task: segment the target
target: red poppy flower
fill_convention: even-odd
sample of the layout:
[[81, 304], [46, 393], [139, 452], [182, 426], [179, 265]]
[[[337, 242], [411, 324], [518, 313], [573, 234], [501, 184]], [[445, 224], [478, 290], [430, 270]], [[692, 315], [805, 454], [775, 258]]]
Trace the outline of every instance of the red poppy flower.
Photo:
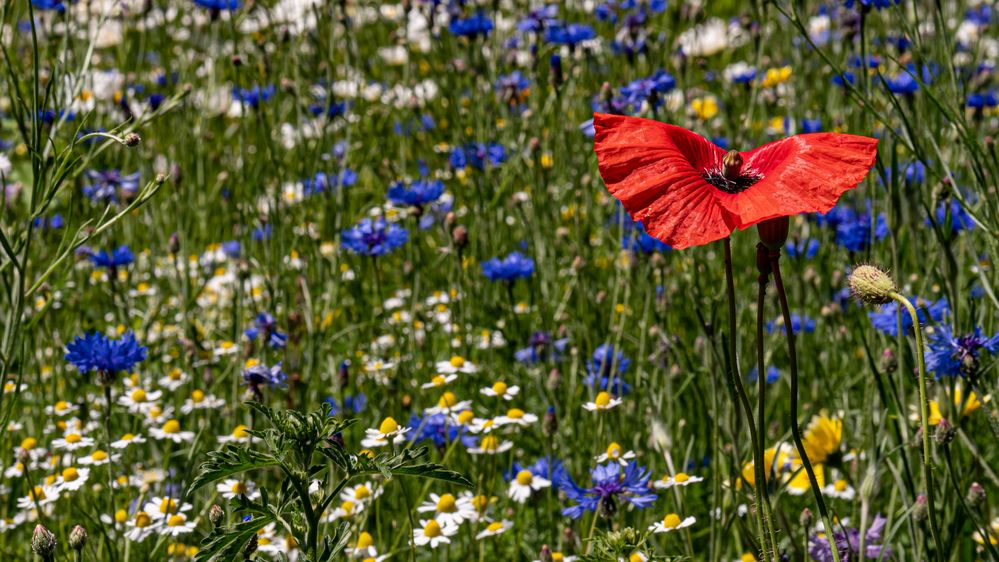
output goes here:
[[859, 184], [872, 166], [876, 155], [876, 139], [848, 134], [824, 133], [797, 135], [767, 144], [750, 151], [729, 153], [700, 136], [683, 128], [647, 119], [596, 113], [594, 117], [595, 147], [601, 175], [610, 193], [619, 200], [635, 221], [641, 221], [649, 234], [677, 249], [700, 245], [726, 237], [736, 228], [743, 229], [769, 219], [809, 212], [828, 212], [836, 203], [841, 194]]

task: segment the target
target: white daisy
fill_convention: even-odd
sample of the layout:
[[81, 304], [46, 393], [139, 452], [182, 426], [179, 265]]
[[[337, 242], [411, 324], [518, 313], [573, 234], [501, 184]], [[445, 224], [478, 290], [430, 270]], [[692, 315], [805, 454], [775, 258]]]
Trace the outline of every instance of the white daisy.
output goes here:
[[694, 476], [681, 472], [672, 476], [666, 475], [661, 479], [653, 483], [654, 489], [668, 489], [674, 486], [685, 486], [703, 481], [703, 477]]
[[489, 523], [485, 529], [476, 535], [476, 540], [480, 540], [487, 537], [496, 536], [501, 534], [512, 528], [513, 525], [511, 521], [503, 520]]
[[60, 492], [69, 491], [76, 491], [86, 484], [90, 471], [88, 468], [76, 468], [71, 466], [62, 470], [55, 485], [57, 486]]
[[468, 453], [475, 455], [484, 454], [495, 455], [507, 451], [513, 447], [513, 443], [509, 441], [500, 441], [495, 435], [486, 435], [481, 440], [478, 446], [469, 448]]
[[390, 440], [395, 444], [402, 443], [405, 439], [405, 435], [411, 428], [399, 425], [392, 417], [386, 417], [381, 423], [377, 429], [371, 428], [367, 429], [365, 433], [366, 437], [362, 442], [362, 446], [367, 448], [378, 447], [388, 445]]
[[190, 376], [178, 368], [174, 368], [167, 374], [159, 379], [157, 382], [160, 386], [172, 391], [176, 390], [181, 386], [190, 380]]
[[134, 443], [137, 444], [146, 442], [146, 439], [140, 434], [127, 433], [117, 440], [111, 443], [111, 447], [115, 449], [123, 449]]
[[425, 390], [433, 388], [440, 388], [452, 382], [458, 378], [456, 374], [437, 374], [432, 378], [430, 382], [421, 385], [421, 389]]
[[459, 373], [470, 374], [474, 373], [478, 371], [478, 367], [460, 356], [452, 356], [448, 361], [440, 361], [435, 364], [435, 367], [438, 372], [446, 375]]
[[537, 415], [526, 412], [518, 408], [510, 408], [505, 415], [502, 415], [495, 418], [495, 422], [497, 426], [512, 425], [516, 425], [524, 427], [535, 424], [539, 419]]
[[77, 462], [82, 465], [98, 466], [107, 464], [112, 462], [116, 462], [120, 459], [120, 455], [116, 454], [110, 455], [106, 452], [102, 450], [95, 450], [90, 455], [77, 458]]
[[511, 481], [508, 490], [508, 496], [518, 503], [523, 503], [529, 498], [533, 491], [540, 490], [551, 486], [551, 481], [536, 475], [527, 470], [520, 470]]
[[139, 511], [133, 518], [126, 523], [127, 530], [125, 534], [126, 538], [134, 542], [141, 542], [156, 532], [161, 523], [157, 520], [155, 520], [147, 513], [143, 511]]
[[634, 459], [637, 455], [632, 451], [623, 451], [622, 446], [615, 442], [612, 442], [607, 448], [605, 452], [595, 458], [597, 463], [604, 463], [610, 461], [616, 462], [626, 467], [630, 460]]
[[664, 517], [664, 519], [655, 523], [648, 528], [649, 531], [656, 533], [665, 533], [685, 528], [694, 524], [696, 520], [692, 515], [681, 520], [680, 516], [674, 513], [670, 513]]
[[194, 433], [190, 431], [182, 431], [180, 424], [177, 420], [171, 419], [162, 425], [162, 427], [156, 427], [150, 428], [149, 432], [152, 437], [158, 440], [170, 440], [178, 444], [193, 441], [194, 437]]
[[601, 391], [596, 397], [593, 402], [588, 402], [583, 405], [584, 409], [591, 411], [602, 411], [611, 409], [621, 404], [623, 400], [619, 398], [615, 398], [605, 391]]
[[159, 531], [161, 535], [167, 535], [175, 537], [193, 532], [197, 524], [193, 521], [190, 521], [184, 513], [175, 513], [168, 517], [163, 521]]
[[245, 496], [250, 500], [254, 500], [260, 495], [254, 482], [246, 480], [246, 481], [235, 479], [227, 479], [216, 485], [217, 492], [222, 495], [224, 499], [230, 500], [240, 495]]
[[157, 400], [161, 397], [162, 391], [147, 391], [141, 388], [136, 387], [129, 392], [119, 397], [118, 404], [127, 408], [130, 413], [139, 413], [153, 406]]
[[519, 387], [515, 385], [511, 386], [502, 381], [497, 381], [490, 387], [481, 388], [480, 392], [484, 395], [491, 397], [497, 397], [508, 401], [512, 400], [519, 392]]
[[433, 550], [442, 544], [450, 544], [449, 537], [455, 535], [458, 531], [458, 527], [453, 525], [443, 525], [432, 518], [431, 520], [420, 520], [420, 529], [414, 529], [413, 541], [418, 546], [422, 546], [429, 545]]
[[422, 513], [429, 512], [434, 512], [434, 519], [443, 525], [452, 525], [457, 526], [467, 520], [474, 519], [476, 514], [471, 497], [464, 495], [456, 498], [453, 494], [447, 493], [440, 495], [431, 492], [429, 499], [418, 507], [417, 511]]

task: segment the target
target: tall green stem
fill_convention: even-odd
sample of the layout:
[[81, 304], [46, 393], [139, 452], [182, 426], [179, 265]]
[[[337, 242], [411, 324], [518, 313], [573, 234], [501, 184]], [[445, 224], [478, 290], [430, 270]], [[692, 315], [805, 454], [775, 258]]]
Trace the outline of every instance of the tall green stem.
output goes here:
[[[724, 241], [724, 257], [728, 311], [729, 335], [726, 348], [728, 356], [728, 375], [730, 382], [736, 389], [748, 423], [754, 459], [755, 482], [753, 486], [760, 546], [764, 560], [769, 560], [777, 555], [777, 546], [768, 510], [764, 508], [762, 487], [766, 486], [762, 448], [752, 412], [752, 408], [738, 369], [736, 337], [737, 324], [733, 270], [730, 238], [726, 237]], [[740, 404], [735, 403], [736, 417], [740, 415]]]
[[790, 311], [779, 265], [780, 253], [779, 248], [769, 252], [770, 264], [781, 309], [784, 325], [784, 332], [786, 336], [790, 366], [790, 417], [792, 434], [798, 454], [805, 470], [826, 532], [829, 539], [830, 550], [833, 556], [834, 562], [840, 562], [839, 550], [836, 543], [834, 529], [812, 465], [804, 447], [798, 422], [798, 373], [795, 338]]
[[920, 408], [920, 419], [922, 434], [923, 456], [923, 468], [926, 491], [927, 507], [927, 522], [936, 550], [937, 559], [944, 553], [935, 520], [933, 483], [932, 474], [932, 452], [929, 429], [929, 407], [927, 395], [927, 378], [924, 354], [924, 346], [920, 322], [915, 308], [907, 298], [895, 291], [893, 291], [888, 295], [900, 305], [904, 307], [909, 315], [912, 323], [916, 346], [916, 356], [918, 368], [918, 377]]

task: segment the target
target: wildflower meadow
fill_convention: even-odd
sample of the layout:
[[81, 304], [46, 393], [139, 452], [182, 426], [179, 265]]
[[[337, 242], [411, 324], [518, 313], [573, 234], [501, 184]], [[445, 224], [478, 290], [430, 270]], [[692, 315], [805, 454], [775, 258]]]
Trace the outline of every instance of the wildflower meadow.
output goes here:
[[999, 252], [999, 2], [979, 0], [6, 0], [0, 14], [0, 561], [83, 562], [493, 562], [999, 561], [999, 302], [994, 258]]

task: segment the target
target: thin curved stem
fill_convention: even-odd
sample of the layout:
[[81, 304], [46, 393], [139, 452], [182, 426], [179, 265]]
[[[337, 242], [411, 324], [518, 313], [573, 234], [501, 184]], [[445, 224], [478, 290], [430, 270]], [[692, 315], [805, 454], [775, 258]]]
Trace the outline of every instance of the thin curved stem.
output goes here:
[[780, 255], [780, 249], [769, 252], [770, 264], [781, 309], [788, 348], [790, 367], [790, 416], [792, 434], [799, 457], [806, 472], [824, 527], [829, 538], [830, 550], [833, 556], [834, 562], [840, 562], [840, 557], [833, 526], [820, 488], [812, 465], [804, 447], [798, 422], [798, 371], [795, 338], [790, 311], [779, 265]]
[[937, 559], [944, 553], [935, 521], [934, 498], [932, 472], [932, 450], [929, 431], [929, 407], [927, 395], [927, 379], [922, 332], [917, 312], [909, 300], [899, 293], [892, 291], [889, 296], [899, 304], [905, 308], [911, 319], [915, 340], [918, 371], [918, 377], [920, 408], [920, 421], [922, 434], [923, 456], [923, 468], [926, 491], [927, 507], [927, 522], [936, 550]]

